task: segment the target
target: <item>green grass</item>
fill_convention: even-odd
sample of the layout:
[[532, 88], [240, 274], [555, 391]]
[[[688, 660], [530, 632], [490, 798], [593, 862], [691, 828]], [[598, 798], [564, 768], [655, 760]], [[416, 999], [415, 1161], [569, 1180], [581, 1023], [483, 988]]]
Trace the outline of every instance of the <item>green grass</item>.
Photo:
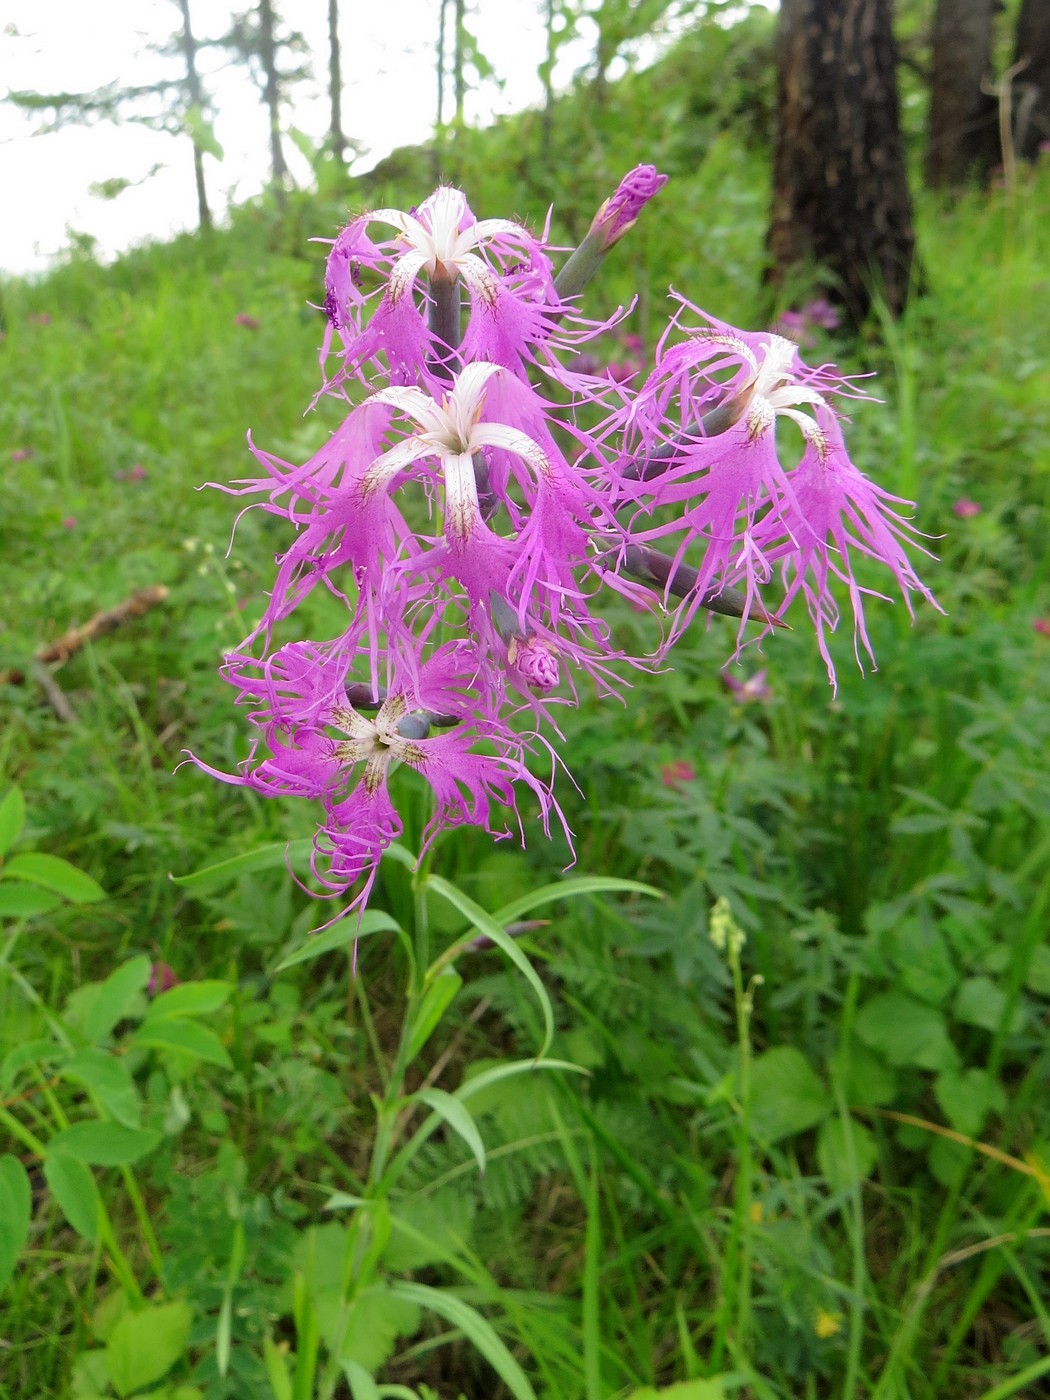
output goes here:
[[[667, 892], [664, 901], [608, 895], [540, 911], [549, 922], [521, 938], [555, 1007], [553, 1055], [583, 1065], [589, 1076], [521, 1076], [471, 1100], [487, 1154], [484, 1178], [457, 1131], [430, 1135], [382, 1212], [366, 1226], [322, 1209], [333, 1191], [358, 1192], [369, 1171], [374, 1106], [390, 1088], [412, 945], [436, 952], [464, 930], [464, 916], [389, 863], [374, 900], [416, 938], [366, 937], [352, 984], [345, 951], [273, 972], [319, 918], [279, 863], [203, 894], [168, 879], [256, 847], [309, 835], [308, 815], [175, 767], [185, 747], [229, 768], [245, 746], [215, 666], [259, 606], [276, 542], [269, 520], [250, 512], [225, 556], [236, 500], [198, 485], [233, 480], [251, 464], [243, 434], [288, 458], [309, 452], [334, 422], [332, 405], [301, 417], [317, 383], [319, 249], [306, 239], [335, 229], [342, 211], [301, 200], [283, 226], [263, 207], [239, 212], [230, 230], [132, 254], [107, 270], [76, 258], [42, 281], [2, 286], [5, 611], [0, 666], [26, 669], [35, 648], [148, 583], [169, 587], [167, 604], [96, 643], [56, 673], [77, 717], [63, 724], [32, 684], [4, 686], [0, 761], [29, 804], [18, 850], [43, 849], [90, 871], [110, 897], [7, 922], [0, 957], [0, 1108], [34, 1195], [29, 1244], [4, 1301], [0, 1396], [93, 1396], [106, 1384], [104, 1361], [138, 1325], [174, 1329], [166, 1398], [350, 1394], [328, 1354], [334, 1277], [376, 1265], [383, 1288], [351, 1318], [360, 1364], [387, 1384], [445, 1397], [510, 1395], [482, 1318], [543, 1400], [591, 1400], [692, 1381], [679, 1400], [726, 1395], [894, 1400], [1035, 1394], [1050, 1364], [1046, 1232], [1050, 864], [1050, 643], [1032, 624], [1050, 613], [1046, 552], [1050, 427], [1045, 305], [1050, 170], [1028, 173], [1010, 204], [1000, 192], [918, 209], [929, 290], [879, 342], [817, 348], [858, 373], [877, 368], [883, 404], [856, 407], [855, 456], [886, 488], [913, 497], [937, 561], [922, 568], [946, 611], [869, 605], [879, 673], [861, 677], [841, 636], [837, 698], [802, 623], [743, 663], [767, 666], [771, 702], [738, 705], [719, 679], [732, 638], [717, 620], [679, 652], [675, 673], [637, 677], [625, 710], [588, 702], [565, 719], [566, 758], [583, 791], [563, 790], [582, 873], [631, 875]], [[478, 212], [541, 215], [554, 198], [557, 235], [568, 241], [625, 167], [652, 158], [675, 177], [587, 295], [594, 316], [641, 292], [635, 323], [651, 341], [669, 282], [725, 319], [760, 324], [765, 153], [718, 129], [728, 110], [687, 111], [647, 147], [645, 84], [632, 79], [601, 118], [567, 105], [543, 170], [531, 119], [461, 143], [454, 162]], [[483, 949], [456, 960], [465, 984], [411, 1072], [449, 1090], [488, 1063], [534, 1055], [544, 1027], [536, 990]], [[62, 1055], [91, 1038], [94, 986], [140, 955], [170, 964], [182, 980], [228, 983], [221, 1001], [188, 1017], [208, 1058], [149, 1041], [140, 991], [95, 1036], [113, 1082], [105, 1092], [64, 1076]], [[123, 1122], [160, 1137], [131, 1163], [92, 1167], [110, 1223], [92, 1244], [73, 1231], [43, 1179], [39, 1148], [70, 1123]], [[442, 842], [432, 868], [489, 911], [559, 876], [565, 848], [493, 849], [471, 832]], [[724, 896], [747, 939], [734, 962], [709, 942], [710, 911]], [[472, 1313], [419, 1314], [417, 1293], [393, 1299], [383, 1280], [428, 1284]], [[417, 202], [426, 189], [391, 172], [351, 201]], [[185, 1338], [177, 1314], [119, 1313], [131, 1301], [185, 1300], [193, 1316]], [[746, 53], [726, 50], [724, 103], [747, 81]], [[644, 644], [643, 622], [621, 611], [616, 624], [628, 648]], [[695, 776], [667, 787], [661, 770], [679, 759]], [[982, 506], [970, 520], [952, 514], [961, 496]]]

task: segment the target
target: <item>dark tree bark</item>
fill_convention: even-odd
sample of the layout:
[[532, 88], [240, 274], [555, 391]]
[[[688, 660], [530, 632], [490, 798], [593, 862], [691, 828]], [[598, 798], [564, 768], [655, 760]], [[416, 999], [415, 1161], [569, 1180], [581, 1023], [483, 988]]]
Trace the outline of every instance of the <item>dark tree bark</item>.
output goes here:
[[465, 65], [465, 0], [455, 0], [454, 13], [455, 30], [454, 35], [453, 64], [453, 79], [455, 110], [454, 122], [457, 130], [463, 127], [466, 88]]
[[276, 64], [275, 18], [272, 0], [259, 0], [259, 59], [264, 75], [264, 101], [268, 111], [272, 177], [275, 195], [279, 204], [283, 205], [288, 170], [280, 137], [280, 79]]
[[827, 294], [843, 306], [852, 323], [859, 324], [870, 309], [873, 294], [882, 294], [893, 315], [899, 315], [907, 300], [914, 249], [914, 234], [901, 135], [890, 0], [783, 0], [777, 40], [778, 84], [778, 120], [773, 179], [773, 199], [768, 244], [773, 263], [772, 279], [778, 285], [792, 268], [817, 265], [827, 276]]
[[991, 78], [993, 23], [999, 0], [937, 0], [933, 33], [933, 57], [930, 118], [925, 163], [925, 181], [933, 188], [957, 186], [974, 174], [984, 181], [1001, 158], [996, 98], [981, 88]]
[[341, 52], [338, 23], [339, 19], [338, 0], [328, 0], [329, 81], [330, 116], [329, 145], [334, 157], [345, 168], [347, 142], [342, 123], [342, 89]]
[[1015, 137], [1016, 155], [1033, 160], [1038, 154], [1041, 143], [1050, 141], [1050, 0], [1022, 0], [1016, 31], [1015, 64], [1027, 60], [1023, 69], [1017, 73], [1014, 82]]
[[[197, 44], [192, 30], [189, 0], [178, 0], [182, 18], [181, 46], [186, 68], [186, 89], [191, 105], [199, 112], [203, 112], [203, 93], [196, 62]], [[212, 229], [212, 222], [205, 181], [203, 163], [203, 152], [198, 141], [193, 139], [194, 167], [200, 230], [205, 231]]]

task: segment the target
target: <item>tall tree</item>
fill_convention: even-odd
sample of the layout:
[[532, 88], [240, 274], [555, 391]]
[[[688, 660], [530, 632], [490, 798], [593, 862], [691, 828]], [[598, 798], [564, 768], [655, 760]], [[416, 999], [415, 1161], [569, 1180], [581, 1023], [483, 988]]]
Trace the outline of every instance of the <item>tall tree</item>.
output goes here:
[[[186, 93], [194, 119], [198, 121], [203, 120], [205, 105], [203, 91], [196, 60], [197, 45], [192, 27], [189, 0], [178, 0], [182, 20], [181, 45], [186, 71]], [[210, 229], [212, 222], [206, 187], [203, 162], [204, 150], [198, 135], [194, 134], [191, 127], [199, 225], [202, 231]]]
[[1017, 73], [1014, 82], [1016, 97], [1016, 129], [1015, 134], [1017, 155], [1034, 160], [1041, 144], [1050, 140], [1050, 3], [1046, 0], [1022, 0], [1016, 31], [1015, 64], [1025, 64]]
[[774, 283], [781, 283], [791, 269], [809, 265], [822, 273], [828, 294], [843, 306], [854, 325], [860, 323], [869, 311], [873, 295], [881, 293], [893, 314], [900, 314], [907, 300], [914, 252], [914, 234], [901, 135], [890, 0], [782, 0], [777, 42], [778, 118], [774, 157], [772, 210], [768, 239]]
[[339, 31], [339, 11], [338, 0], [328, 0], [329, 84], [330, 113], [329, 128], [329, 148], [335, 160], [341, 168], [345, 168], [347, 139], [343, 129], [342, 106], [342, 89], [343, 85]]
[[[203, 158], [206, 153], [220, 160], [223, 154], [210, 125], [210, 103], [202, 84], [196, 60], [201, 45], [194, 36], [190, 15], [190, 0], [174, 0], [182, 19], [181, 28], [167, 43], [149, 46], [151, 51], [167, 59], [182, 58], [183, 74], [144, 85], [128, 86], [116, 80], [92, 91], [47, 94], [25, 91], [10, 91], [5, 98], [17, 107], [45, 118], [37, 134], [46, 134], [71, 123], [91, 125], [99, 121], [137, 124], [173, 135], [188, 136], [192, 143], [199, 225], [203, 231], [211, 228], [211, 213], [207, 195]], [[117, 177], [103, 183], [107, 197], [113, 197], [137, 181]], [[159, 163], [148, 174], [164, 168]]]
[[925, 180], [932, 188], [959, 185], [973, 174], [985, 179], [1000, 158], [997, 103], [985, 86], [991, 75], [994, 16], [1001, 0], [937, 0], [933, 30], [930, 116], [925, 162]]

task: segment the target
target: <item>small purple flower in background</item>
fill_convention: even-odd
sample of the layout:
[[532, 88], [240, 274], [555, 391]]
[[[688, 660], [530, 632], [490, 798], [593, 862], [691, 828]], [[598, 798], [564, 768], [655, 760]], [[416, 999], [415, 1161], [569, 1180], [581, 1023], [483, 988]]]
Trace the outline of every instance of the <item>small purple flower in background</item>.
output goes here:
[[45, 326], [52, 323], [52, 314], [45, 312], [30, 314], [27, 319], [29, 324]]
[[71, 515], [66, 517], [61, 521], [62, 527], [68, 530], [76, 529], [78, 522], [77, 517]]
[[695, 770], [688, 760], [678, 759], [661, 766], [661, 781], [664, 787], [678, 789], [684, 784], [695, 780], [696, 776]]
[[127, 471], [119, 469], [112, 474], [115, 481], [135, 483], [144, 480], [149, 476], [146, 468], [140, 464], [133, 464]]
[[11, 451], [11, 460], [16, 463], [31, 460], [36, 454], [34, 448], [28, 446], [26, 447], [16, 448]]
[[233, 319], [235, 325], [254, 331], [259, 330], [261, 326], [261, 321], [246, 312], [236, 313]]
[[1050, 637], [1050, 618], [1038, 618], [1033, 621], [1033, 628], [1040, 636]]
[[180, 980], [172, 967], [164, 961], [154, 961], [151, 965], [150, 975], [147, 987], [147, 994], [151, 999], [169, 990], [180, 983]]
[[976, 517], [982, 513], [982, 508], [979, 503], [967, 498], [961, 498], [952, 505], [953, 512], [958, 518], [963, 519]]
[[755, 703], [768, 704], [774, 699], [774, 693], [766, 680], [767, 673], [766, 668], [762, 668], [743, 681], [726, 670], [722, 674], [723, 684], [732, 694], [735, 701], [740, 704]]

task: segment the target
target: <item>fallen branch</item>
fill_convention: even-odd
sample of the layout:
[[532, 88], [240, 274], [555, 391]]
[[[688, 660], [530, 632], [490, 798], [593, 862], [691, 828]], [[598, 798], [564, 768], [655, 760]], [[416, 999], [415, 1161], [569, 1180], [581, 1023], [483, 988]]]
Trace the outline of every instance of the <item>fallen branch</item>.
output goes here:
[[[55, 641], [37, 650], [33, 659], [36, 666], [61, 666], [88, 643], [115, 630], [125, 622], [143, 615], [166, 600], [170, 593], [165, 585], [152, 585], [138, 590], [114, 608], [97, 613], [81, 626], [73, 628]], [[28, 675], [16, 667], [0, 672], [0, 684], [24, 684]]]

